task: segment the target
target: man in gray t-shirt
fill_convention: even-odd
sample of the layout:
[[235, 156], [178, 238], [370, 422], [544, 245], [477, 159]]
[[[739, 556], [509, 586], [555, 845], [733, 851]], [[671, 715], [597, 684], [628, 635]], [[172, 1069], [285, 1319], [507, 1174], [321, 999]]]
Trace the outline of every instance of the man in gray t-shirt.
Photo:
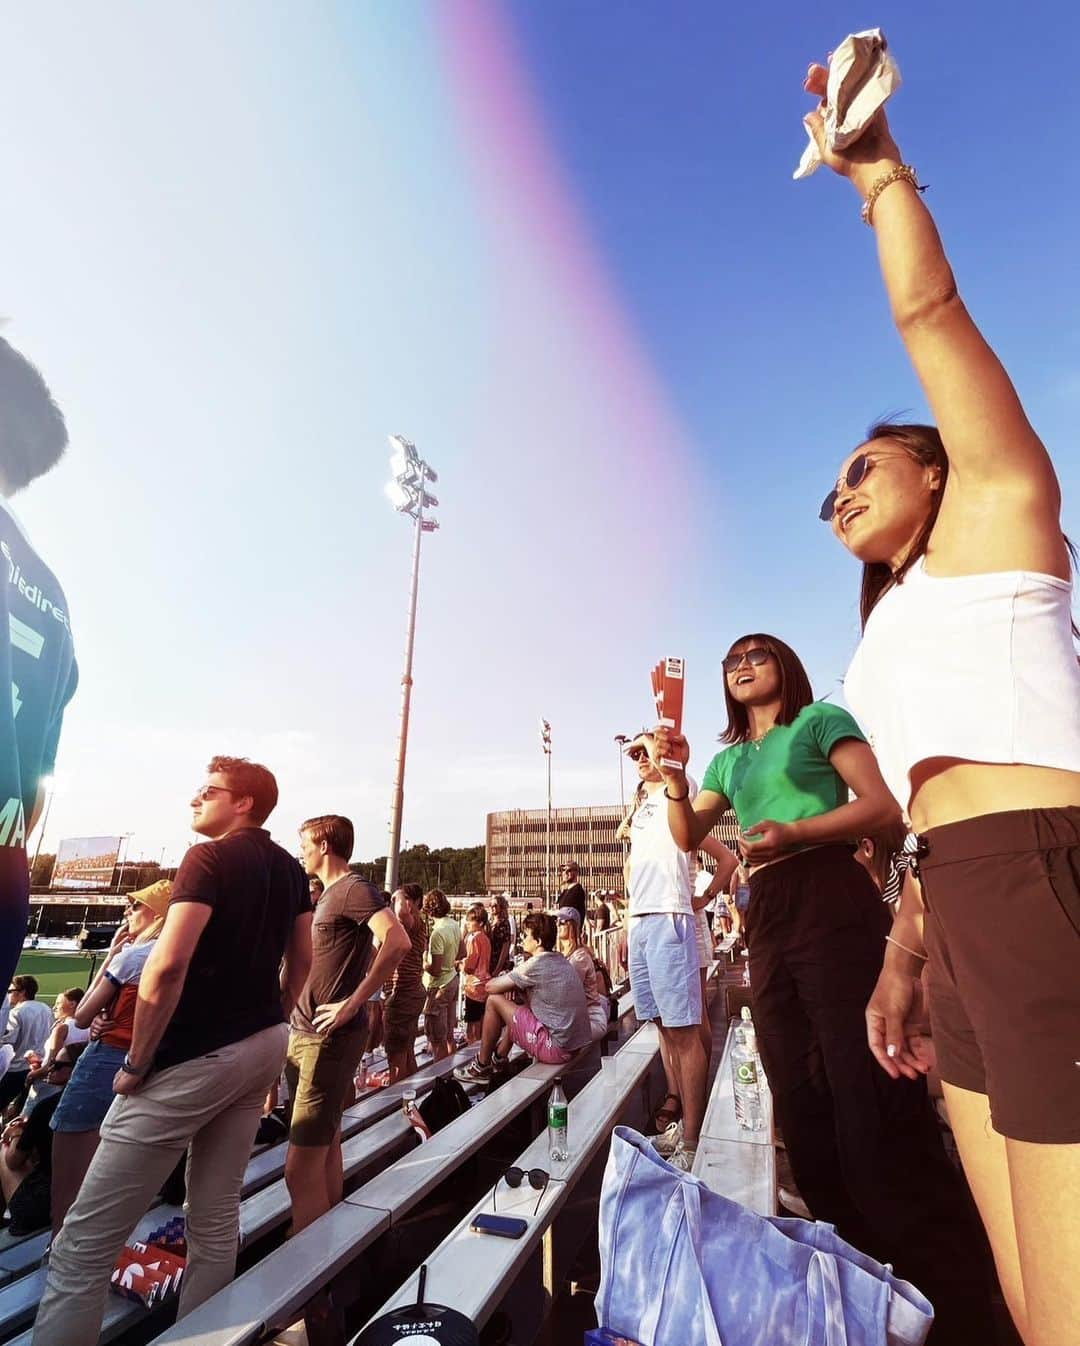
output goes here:
[[10, 1012], [0, 1042], [13, 1046], [14, 1055], [8, 1070], [0, 1082], [0, 1108], [4, 1107], [26, 1087], [30, 1064], [24, 1055], [32, 1051], [41, 1057], [44, 1053], [45, 1042], [53, 1026], [54, 1016], [50, 1007], [37, 1000], [38, 982], [31, 974], [13, 977], [9, 991]]
[[[494, 1073], [503, 1068], [513, 1042], [544, 1065], [568, 1062], [576, 1051], [590, 1044], [591, 1035], [584, 989], [576, 971], [562, 955], [554, 951], [557, 932], [555, 919], [546, 913], [529, 913], [521, 923], [521, 945], [527, 960], [504, 975], [488, 980], [484, 987], [486, 1000], [479, 1052], [473, 1062], [454, 1071], [455, 1077], [465, 1082], [488, 1082]], [[517, 990], [526, 992], [526, 1005], [518, 1006], [506, 993]]]

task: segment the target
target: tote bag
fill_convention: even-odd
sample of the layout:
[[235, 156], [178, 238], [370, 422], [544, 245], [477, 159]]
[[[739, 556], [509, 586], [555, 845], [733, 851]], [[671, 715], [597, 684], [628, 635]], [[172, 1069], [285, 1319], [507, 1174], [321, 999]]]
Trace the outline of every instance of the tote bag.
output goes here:
[[700, 1180], [676, 1170], [659, 1156], [645, 1138], [630, 1128], [618, 1127], [613, 1132], [600, 1201], [601, 1280], [595, 1306], [600, 1324], [647, 1346], [883, 1346], [922, 1346], [934, 1317], [930, 1303], [916, 1288], [839, 1238], [829, 1224], [760, 1215], [709, 1190]]

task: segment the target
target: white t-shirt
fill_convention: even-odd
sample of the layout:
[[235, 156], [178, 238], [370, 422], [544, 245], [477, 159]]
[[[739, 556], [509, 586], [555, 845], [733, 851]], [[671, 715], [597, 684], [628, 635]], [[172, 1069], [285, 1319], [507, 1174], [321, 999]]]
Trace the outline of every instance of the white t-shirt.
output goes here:
[[[668, 802], [661, 784], [654, 793], [649, 793], [634, 813], [630, 828], [629, 891], [629, 911], [631, 916], [659, 913], [692, 914], [692, 896], [696, 863], [691, 855], [680, 851], [671, 835], [668, 819]], [[697, 794], [697, 784], [687, 777], [691, 799]]]

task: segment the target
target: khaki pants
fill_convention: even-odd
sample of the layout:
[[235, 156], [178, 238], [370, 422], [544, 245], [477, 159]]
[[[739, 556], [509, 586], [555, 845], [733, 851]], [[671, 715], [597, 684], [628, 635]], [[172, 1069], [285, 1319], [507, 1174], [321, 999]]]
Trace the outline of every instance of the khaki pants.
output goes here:
[[136, 1094], [115, 1100], [101, 1128], [101, 1141], [76, 1200], [51, 1248], [46, 1288], [38, 1310], [32, 1340], [35, 1346], [97, 1346], [111, 1271], [125, 1241], [188, 1146], [186, 1217], [189, 1265], [182, 1282], [178, 1316], [190, 1312], [233, 1279], [237, 1252], [240, 1190], [267, 1090], [281, 1072], [288, 1038], [287, 1025], [281, 1024], [152, 1076]]

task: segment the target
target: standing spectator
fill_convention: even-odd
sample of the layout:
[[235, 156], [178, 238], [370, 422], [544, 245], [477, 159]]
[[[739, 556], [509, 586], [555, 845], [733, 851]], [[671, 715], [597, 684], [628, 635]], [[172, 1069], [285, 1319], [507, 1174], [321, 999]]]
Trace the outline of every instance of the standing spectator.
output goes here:
[[52, 1120], [52, 1228], [57, 1234], [79, 1190], [100, 1140], [100, 1126], [114, 1101], [113, 1082], [131, 1045], [139, 981], [163, 925], [174, 887], [169, 880], [162, 880], [128, 895], [126, 911], [102, 966], [75, 1011], [75, 1023], [79, 1032], [92, 1031], [93, 1040], [80, 1056]]
[[26, 1054], [32, 1053], [39, 1058], [44, 1056], [46, 1042], [53, 1024], [53, 1016], [48, 1006], [36, 999], [39, 985], [33, 974], [14, 976], [8, 990], [10, 1009], [7, 1027], [0, 1040], [0, 1045], [9, 1044], [13, 1047], [13, 1058], [4, 1077], [0, 1081], [0, 1111], [26, 1088], [31, 1065]]
[[0, 884], [0, 986], [7, 986], [20, 958], [27, 925], [30, 883], [26, 838], [36, 824], [45, 799], [45, 779], [53, 772], [64, 711], [77, 686], [77, 672], [66, 599], [60, 584], [35, 551], [7, 500], [57, 463], [68, 443], [65, 422], [38, 370], [0, 338], [0, 549], [6, 574], [0, 575]]
[[457, 1016], [457, 1002], [460, 984], [456, 964], [461, 948], [462, 940], [460, 927], [451, 914], [450, 904], [440, 889], [433, 889], [426, 894], [423, 904], [423, 913], [431, 919], [432, 923], [424, 965], [423, 983], [426, 993], [424, 1010], [426, 1034], [434, 1061], [442, 1060], [454, 1051], [454, 1032]]
[[[903, 900], [867, 1014], [868, 1041], [883, 1072], [913, 1077], [919, 1070], [905, 1043], [904, 1024], [929, 960], [931, 1016], [952, 1129], [992, 1243], [1006, 1298], [1020, 1333], [1031, 1344], [1074, 1342], [1080, 1317], [1080, 1069], [1076, 1066], [1080, 996], [1080, 677], [1073, 634], [1074, 569], [1062, 530], [1060, 482], [1009, 375], [964, 303], [937, 229], [881, 111], [865, 135], [841, 154], [826, 146], [820, 110], [805, 118], [827, 165], [859, 191], [872, 230], [894, 322], [937, 425], [882, 425], [842, 463], [840, 481], [821, 508], [840, 541], [862, 564], [862, 641], [845, 678], [845, 693], [872, 732], [886, 779], [920, 837], [919, 872], [927, 908]], [[812, 65], [804, 88], [821, 99], [828, 80], [825, 66]], [[974, 197], [970, 209], [976, 221], [995, 210], [991, 201]], [[862, 322], [845, 309], [853, 339], [864, 340]]]
[[[739, 818], [742, 853], [750, 871], [749, 964], [757, 1042], [798, 1191], [815, 1218], [836, 1224], [841, 1236], [920, 1286], [935, 1306], [938, 1341], [965, 1343], [991, 1337], [983, 1241], [960, 1176], [945, 1154], [923, 1078], [891, 1080], [876, 1067], [866, 1039], [865, 1006], [876, 982], [891, 921], [873, 882], [853, 857], [855, 838], [867, 832], [899, 832], [900, 814], [861, 730], [847, 711], [827, 701], [815, 701], [807, 673], [794, 650], [768, 633], [753, 633], [736, 639], [722, 663], [728, 723], [720, 741], [730, 745], [712, 759], [696, 799], [683, 769], [664, 765], [670, 831], [680, 846], [696, 847], [730, 806]], [[658, 727], [654, 745], [657, 758], [685, 763], [690, 749], [682, 736]]]
[[[489, 980], [480, 1047], [474, 1061], [453, 1071], [461, 1082], [486, 1082], [505, 1066], [512, 1042], [536, 1060], [547, 1065], [567, 1062], [577, 1050], [589, 1045], [592, 1040], [584, 989], [577, 972], [561, 954], [555, 952], [557, 928], [554, 918], [546, 913], [528, 913], [522, 921], [522, 944], [527, 960], [502, 976]], [[511, 991], [525, 991], [527, 1004], [520, 1006], [508, 997]]]
[[605, 894], [600, 894], [594, 908], [592, 920], [593, 929], [597, 934], [606, 930], [611, 926], [611, 909], [605, 900]]
[[131, 1047], [113, 1085], [118, 1098], [102, 1126], [101, 1141], [78, 1196], [52, 1246], [46, 1286], [34, 1326], [35, 1346], [97, 1346], [110, 1273], [124, 1240], [190, 1144], [187, 1171], [188, 1264], [178, 1307], [182, 1317], [233, 1279], [238, 1242], [240, 1189], [267, 1090], [281, 1070], [287, 1043], [286, 1015], [304, 987], [311, 961], [311, 901], [302, 868], [261, 826], [277, 803], [277, 784], [270, 771], [243, 758], [218, 756], [209, 763], [207, 781], [192, 798], [193, 830], [211, 840], [188, 850], [178, 871], [164, 926], [140, 979]]
[[464, 980], [464, 1017], [466, 1025], [466, 1040], [471, 1043], [479, 1041], [485, 1001], [484, 987], [491, 975], [492, 957], [492, 946], [488, 930], [488, 918], [482, 903], [474, 903], [466, 912], [465, 957], [460, 961], [460, 970]]
[[595, 960], [589, 950], [581, 944], [578, 916], [576, 908], [561, 908], [555, 914], [558, 930], [557, 951], [565, 957], [580, 978], [585, 994], [592, 1041], [596, 1042], [606, 1036], [610, 1024], [611, 1004], [608, 994], [600, 979]]
[[394, 912], [410, 939], [410, 947], [396, 967], [384, 990], [383, 1013], [386, 1051], [389, 1068], [389, 1083], [393, 1084], [416, 1072], [415, 1042], [419, 1029], [419, 1018], [424, 1008], [425, 994], [422, 980], [423, 960], [427, 945], [427, 930], [422, 911], [423, 891], [418, 883], [405, 883], [393, 895]]
[[[669, 1085], [666, 1101], [674, 1098], [682, 1115], [654, 1140], [656, 1149], [685, 1171], [692, 1169], [705, 1109], [708, 1063], [701, 1026], [705, 1011], [690, 856], [676, 844], [668, 827], [663, 778], [650, 757], [651, 735], [641, 734], [625, 750], [638, 767], [639, 783], [629, 816], [620, 829], [629, 831], [629, 970], [636, 1015], [640, 1021], [654, 1020], [658, 1023]], [[726, 854], [733, 869], [735, 861], [730, 851], [711, 840], [701, 848], [716, 853], [718, 864]]]
[[491, 958], [491, 976], [499, 975], [511, 966], [516, 938], [508, 902], [505, 895], [496, 895], [491, 898], [489, 927], [492, 951]]
[[[380, 989], [410, 946], [408, 936], [378, 890], [348, 869], [355, 839], [352, 821], [340, 815], [324, 815], [307, 820], [299, 830], [302, 862], [307, 874], [317, 874], [325, 886], [312, 921], [312, 959], [310, 973], [292, 1014], [286, 1066], [292, 1110], [285, 1176], [292, 1203], [292, 1233], [297, 1233], [343, 1199], [340, 1121], [365, 1044], [366, 1004], [373, 992]], [[373, 958], [373, 940], [379, 947]]]
[[560, 876], [562, 886], [558, 895], [557, 908], [573, 907], [578, 911], [581, 919], [581, 928], [584, 929], [586, 924], [587, 895], [580, 881], [580, 870], [576, 860], [570, 860], [563, 865]]

